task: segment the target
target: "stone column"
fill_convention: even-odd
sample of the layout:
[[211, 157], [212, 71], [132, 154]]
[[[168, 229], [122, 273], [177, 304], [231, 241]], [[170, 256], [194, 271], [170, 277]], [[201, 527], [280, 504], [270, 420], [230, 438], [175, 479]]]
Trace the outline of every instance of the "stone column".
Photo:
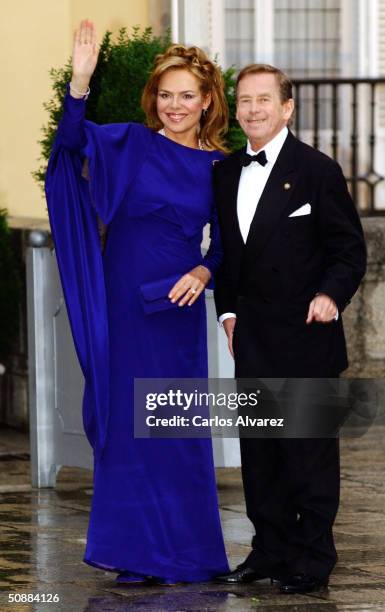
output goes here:
[[366, 275], [357, 293], [343, 314], [345, 331], [348, 348], [350, 366], [344, 375], [349, 377], [372, 378], [385, 378], [385, 217], [369, 217], [362, 220], [368, 248], [368, 266]]

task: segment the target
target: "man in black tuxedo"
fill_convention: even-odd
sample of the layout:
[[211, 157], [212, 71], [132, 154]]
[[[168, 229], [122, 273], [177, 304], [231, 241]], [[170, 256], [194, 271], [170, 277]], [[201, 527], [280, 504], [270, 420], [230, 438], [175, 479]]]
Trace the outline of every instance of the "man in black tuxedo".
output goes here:
[[[214, 186], [224, 251], [224, 261], [216, 282], [215, 299], [218, 316], [227, 334], [229, 348], [235, 359], [236, 378], [336, 378], [348, 365], [341, 314], [358, 288], [366, 268], [366, 251], [361, 224], [339, 165], [327, 156], [296, 139], [287, 127], [294, 109], [291, 81], [279, 70], [269, 65], [250, 65], [240, 72], [237, 83], [237, 118], [248, 139], [247, 147], [235, 152], [214, 166]], [[339, 503], [339, 444], [336, 438], [283, 438], [259, 439], [241, 438], [242, 472], [248, 516], [255, 528], [251, 552], [245, 561], [230, 574], [218, 577], [217, 581], [230, 584], [249, 582], [267, 577], [279, 579], [282, 593], [310, 592], [326, 584], [337, 559], [332, 530]]]

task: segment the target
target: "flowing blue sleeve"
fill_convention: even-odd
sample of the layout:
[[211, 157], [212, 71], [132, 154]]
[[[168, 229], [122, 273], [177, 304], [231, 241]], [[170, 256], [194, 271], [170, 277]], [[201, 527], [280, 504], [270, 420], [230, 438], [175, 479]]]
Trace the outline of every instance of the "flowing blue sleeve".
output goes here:
[[207, 288], [214, 289], [215, 281], [215, 274], [221, 264], [223, 256], [223, 252], [220, 232], [217, 212], [214, 202], [210, 222], [210, 246], [204, 258], [203, 265], [209, 269], [211, 273], [211, 278]]
[[[223, 252], [218, 217], [215, 200], [213, 196], [210, 223], [210, 246], [204, 258], [203, 264], [211, 271], [211, 278], [207, 288], [214, 289], [215, 283], [215, 274], [219, 268], [223, 258]], [[215, 152], [212, 164], [214, 164], [218, 161], [224, 158], [223, 154], [219, 152]]]
[[150, 145], [150, 131], [141, 124], [131, 123], [123, 123], [99, 125], [85, 119], [85, 110], [86, 102], [82, 99], [75, 99], [67, 92], [64, 101], [63, 115], [59, 123], [55, 143], [83, 159], [87, 158], [88, 163], [90, 202], [104, 223], [108, 224], [123, 201], [131, 182], [136, 175], [143, 162], [144, 157]]
[[[101, 454], [105, 445], [108, 425], [109, 401], [109, 349], [108, 324], [103, 263], [98, 230], [97, 215], [106, 223], [110, 222], [125, 197], [131, 183], [141, 167], [148, 151], [149, 131], [142, 126], [134, 124], [115, 124], [100, 126], [84, 120], [84, 102], [66, 96], [63, 118], [60, 122], [47, 169], [46, 182], [46, 194], [50, 223], [63, 290], [76, 351], [85, 380], [85, 389], [83, 401], [83, 419], [86, 435], [97, 456]], [[82, 177], [83, 163], [86, 156], [89, 164], [89, 181]]]

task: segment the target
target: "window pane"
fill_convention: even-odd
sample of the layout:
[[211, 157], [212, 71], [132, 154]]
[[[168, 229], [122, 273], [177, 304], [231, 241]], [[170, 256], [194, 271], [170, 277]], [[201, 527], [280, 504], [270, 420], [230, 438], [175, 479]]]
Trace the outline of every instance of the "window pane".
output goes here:
[[281, 41], [277, 40], [275, 44], [275, 64], [279, 67], [285, 67], [287, 64], [287, 49], [285, 41]]
[[327, 0], [288, 0], [284, 7], [283, 2], [275, 0], [274, 7], [275, 30], [274, 35], [274, 62], [293, 76], [299, 77], [314, 76], [334, 76], [339, 74], [339, 55], [340, 45], [339, 41], [341, 0], [335, 0], [331, 3]]
[[234, 65], [238, 68], [241, 66], [254, 60], [254, 0], [226, 0], [225, 5], [225, 33], [226, 55], [226, 62], [227, 66]]
[[284, 11], [276, 11], [274, 19], [274, 30], [275, 38], [279, 40], [286, 37], [287, 29], [288, 28], [287, 13]]
[[313, 11], [309, 13], [308, 24], [308, 31], [307, 35], [308, 39], [312, 39], [321, 40], [325, 38], [327, 34], [325, 26], [325, 20], [326, 14], [321, 11]]
[[308, 38], [309, 34], [307, 30], [308, 14], [304, 11], [291, 11], [289, 14], [289, 18], [288, 20], [289, 24], [289, 28], [287, 34], [290, 40], [300, 39], [304, 39]]
[[288, 8], [288, 0], [276, 0], [275, 3], [275, 10], [284, 9]]
[[339, 38], [339, 33], [340, 35], [339, 28], [340, 28], [339, 13], [338, 11], [331, 11], [326, 14], [326, 26], [325, 24], [326, 34], [328, 39], [335, 39]]
[[226, 0], [225, 3], [225, 10], [229, 9], [234, 10], [241, 11], [254, 8], [254, 5], [253, 0]]
[[226, 51], [227, 65], [229, 66], [234, 65], [238, 68], [253, 61], [254, 51], [253, 41], [244, 41], [237, 39], [236, 40], [228, 39], [226, 42]]

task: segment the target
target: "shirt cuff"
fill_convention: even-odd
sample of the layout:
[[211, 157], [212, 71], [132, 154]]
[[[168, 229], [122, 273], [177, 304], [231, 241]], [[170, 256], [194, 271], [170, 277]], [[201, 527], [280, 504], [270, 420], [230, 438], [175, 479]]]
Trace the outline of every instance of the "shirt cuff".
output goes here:
[[223, 326], [223, 323], [226, 319], [231, 318], [236, 318], [236, 314], [231, 312], [228, 312], [221, 315], [220, 316], [218, 320], [220, 326]]

